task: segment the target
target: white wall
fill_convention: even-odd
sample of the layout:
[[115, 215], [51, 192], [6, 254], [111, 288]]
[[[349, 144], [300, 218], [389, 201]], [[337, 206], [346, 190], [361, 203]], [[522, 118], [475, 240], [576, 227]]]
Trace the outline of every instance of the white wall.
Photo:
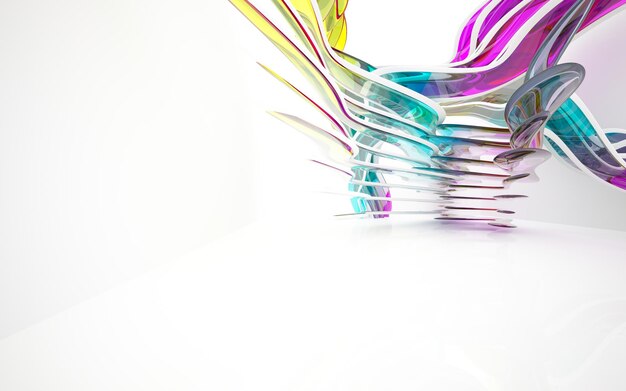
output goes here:
[[241, 50], [233, 22], [242, 19], [227, 2], [191, 0], [177, 1], [40, 1], [0, 2], [0, 293], [0, 337], [58, 311], [196, 247], [251, 220], [254, 210], [252, 181], [247, 169], [254, 163], [250, 134], [254, 131], [245, 114], [247, 107], [248, 69], [255, 65]]

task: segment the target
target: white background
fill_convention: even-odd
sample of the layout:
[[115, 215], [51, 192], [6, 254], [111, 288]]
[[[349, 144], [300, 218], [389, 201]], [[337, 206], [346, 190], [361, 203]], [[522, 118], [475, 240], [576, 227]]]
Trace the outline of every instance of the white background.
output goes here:
[[[0, 337], [7, 336], [135, 276], [204, 245], [214, 239], [256, 219], [284, 219], [326, 216], [349, 209], [347, 202], [307, 191], [324, 186], [341, 192], [343, 181], [305, 161], [317, 152], [307, 139], [263, 113], [267, 108], [300, 114], [309, 109], [253, 63], [257, 58], [288, 73], [288, 63], [225, 1], [67, 1], [0, 2], [0, 286]], [[353, 0], [348, 8], [350, 28], [347, 51], [374, 64], [439, 64], [452, 57], [459, 28], [480, 2], [452, 1], [424, 2]], [[575, 173], [553, 160], [538, 171], [543, 182], [525, 189], [532, 197], [520, 210], [521, 217], [552, 222], [626, 230], [626, 195]], [[604, 127], [626, 127], [621, 96], [626, 80], [622, 75], [626, 58], [622, 50], [626, 13], [620, 13], [574, 42], [564, 60], [581, 62], [587, 69], [587, 78], [579, 93]]]

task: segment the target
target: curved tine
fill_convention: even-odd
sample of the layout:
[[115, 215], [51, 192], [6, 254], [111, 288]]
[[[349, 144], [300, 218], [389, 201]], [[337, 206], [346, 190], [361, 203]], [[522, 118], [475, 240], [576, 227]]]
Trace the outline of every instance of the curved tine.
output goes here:
[[[579, 29], [590, 10], [593, 4], [594, 0], [577, 0], [568, 11], [550, 32], [531, 61], [526, 74], [525, 80], [527, 81], [538, 74], [547, 69], [553, 64], [556, 64]], [[557, 44], [564, 39], [564, 41], [552, 60], [552, 64], [550, 64], [550, 55]]]

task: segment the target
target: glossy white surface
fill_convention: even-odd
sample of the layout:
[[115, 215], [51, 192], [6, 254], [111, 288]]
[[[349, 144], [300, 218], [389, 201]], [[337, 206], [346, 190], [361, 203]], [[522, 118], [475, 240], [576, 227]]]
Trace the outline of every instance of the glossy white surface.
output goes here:
[[[48, 2], [0, 2], [0, 142], [0, 390], [327, 390], [481, 389], [490, 390], [624, 390], [624, 288], [624, 234], [529, 223], [514, 234], [444, 230], [437, 225], [381, 222], [283, 223], [285, 217], [326, 215], [350, 210], [346, 201], [302, 193], [305, 188], [344, 191], [346, 182], [305, 162], [316, 155], [308, 139], [266, 115], [267, 108], [307, 116], [307, 106], [255, 65], [257, 58], [279, 70], [291, 68], [276, 50], [225, 1], [182, 0], [107, 0]], [[348, 51], [374, 63], [439, 63], [450, 59], [460, 24], [482, 0], [425, 2], [361, 0], [351, 2]], [[626, 229], [625, 197], [551, 161], [540, 169], [541, 185], [527, 187], [532, 196], [519, 212], [529, 219]], [[623, 128], [624, 52], [607, 53], [606, 47], [620, 47], [626, 14], [622, 12], [572, 44], [566, 60], [581, 62], [589, 72], [580, 92], [603, 125]], [[206, 243], [250, 221], [256, 215], [280, 219], [272, 225], [254, 225], [222, 242]], [[420, 50], [406, 50], [406, 35], [413, 37]], [[166, 262], [168, 266], [128, 281]]]
[[[309, 139], [266, 114], [266, 110], [277, 110], [309, 118], [311, 108], [256, 65], [256, 59], [271, 66], [306, 91], [307, 84], [280, 53], [225, 0], [105, 0], [48, 2], [24, 0], [0, 2], [0, 230], [0, 338], [5, 337], [197, 248], [259, 216], [326, 215], [349, 211], [348, 202], [301, 193], [306, 189], [346, 191], [346, 179], [307, 163], [307, 159], [321, 157]], [[439, 64], [451, 59], [460, 27], [483, 0], [408, 1], [404, 0], [360, 0], [350, 2], [348, 52], [376, 64]], [[626, 230], [626, 194], [604, 186], [551, 160], [539, 168], [540, 184], [525, 186], [530, 198], [516, 209], [521, 217], [536, 220]], [[624, 50], [607, 51], [606, 47], [621, 47], [626, 15], [623, 11], [574, 42], [563, 60], [581, 62], [588, 71], [580, 93], [603, 126], [624, 128], [622, 92], [626, 87]], [[254, 3], [272, 10], [271, 0], [261, 0]]]
[[492, 391], [581, 390], [623, 391], [626, 387], [626, 283], [626, 233], [521, 221], [519, 230], [466, 230], [429, 221], [398, 218], [391, 220], [311, 220], [299, 222], [256, 223], [184, 257], [0, 341], [0, 389], [7, 390], [339, 390], [487, 390]]

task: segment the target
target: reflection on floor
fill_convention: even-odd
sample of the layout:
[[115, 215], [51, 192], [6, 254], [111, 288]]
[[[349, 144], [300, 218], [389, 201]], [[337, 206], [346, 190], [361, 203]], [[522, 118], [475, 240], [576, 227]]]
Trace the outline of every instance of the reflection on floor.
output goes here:
[[326, 220], [253, 224], [207, 247], [0, 341], [0, 389], [7, 390], [339, 390], [508, 390], [625, 390], [626, 382], [623, 365], [626, 361], [626, 233], [520, 221], [518, 230], [483, 229], [470, 231], [457, 225], [403, 218], [382, 220]]

